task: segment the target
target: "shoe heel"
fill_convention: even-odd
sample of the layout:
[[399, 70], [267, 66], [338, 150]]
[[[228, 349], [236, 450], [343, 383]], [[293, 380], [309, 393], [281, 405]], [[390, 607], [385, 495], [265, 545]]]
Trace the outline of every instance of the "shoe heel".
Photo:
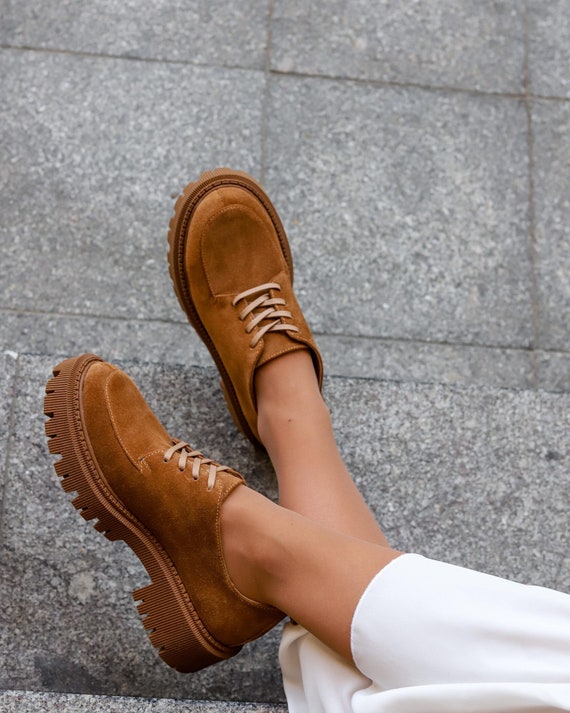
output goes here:
[[[238, 653], [242, 647], [225, 648], [223, 652], [202, 625], [200, 634], [195, 631], [195, 626], [189, 627], [181, 605], [172, 594], [172, 590], [165, 577], [155, 576], [151, 584], [131, 592], [143, 625], [153, 646], [157, 649], [159, 655], [165, 663], [181, 673], [188, 673], [197, 671], [231, 657]], [[209, 638], [211, 645], [206, 645]], [[191, 605], [188, 599], [186, 606]]]

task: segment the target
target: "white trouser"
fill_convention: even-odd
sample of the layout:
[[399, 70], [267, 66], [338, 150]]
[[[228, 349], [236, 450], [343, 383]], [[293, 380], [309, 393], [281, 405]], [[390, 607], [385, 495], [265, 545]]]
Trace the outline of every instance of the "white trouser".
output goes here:
[[280, 649], [280, 660], [290, 713], [474, 713], [570, 711], [570, 596], [553, 590], [521, 584], [410, 554], [395, 559], [376, 575], [362, 596], [353, 617], [351, 646], [356, 667], [348, 664], [300, 626], [289, 623], [285, 626]]

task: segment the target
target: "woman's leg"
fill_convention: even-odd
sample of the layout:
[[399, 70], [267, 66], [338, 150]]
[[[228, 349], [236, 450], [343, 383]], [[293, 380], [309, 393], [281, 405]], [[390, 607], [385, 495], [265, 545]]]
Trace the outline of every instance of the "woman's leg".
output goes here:
[[243, 487], [235, 490], [225, 502], [221, 511], [222, 543], [229, 574], [239, 591], [252, 599], [273, 605], [289, 615], [333, 650], [351, 661], [351, 625], [355, 609], [365, 589], [378, 572], [400, 554], [390, 548], [345, 535], [274, 503], [252, 490]]
[[[222, 521], [235, 536], [228, 538], [227, 562], [236, 581], [254, 597], [256, 590], [251, 583], [260, 575], [255, 563], [248, 565], [248, 557], [256, 543], [263, 548], [261, 562], [278, 570], [277, 576], [264, 571], [257, 595], [283, 610], [336, 652], [351, 660], [350, 628], [355, 608], [368, 583], [384, 566], [398, 555], [389, 544], [346, 468], [336, 445], [329, 412], [320, 391], [309, 351], [296, 351], [273, 360], [257, 370], [255, 377], [259, 435], [270, 457], [278, 479], [281, 511], [263, 507], [264, 516], [252, 523], [245, 504], [252, 499], [250, 490], [239, 494], [227, 502]], [[265, 548], [271, 541], [284, 550], [278, 555]], [[241, 541], [237, 535], [249, 527], [248, 537]], [[295, 512], [287, 514], [284, 508]]]
[[357, 666], [359, 671], [375, 683], [378, 691], [433, 685], [431, 695], [443, 695], [457, 701], [458, 691], [448, 687], [478, 683], [487, 686], [491, 699], [505, 682], [564, 685], [568, 702], [570, 678], [570, 596], [558, 592], [516, 583], [414, 555], [403, 555], [390, 549], [341, 534], [275, 504], [250, 489], [238, 488], [226, 499], [221, 513], [223, 549], [229, 574], [240, 591], [250, 597], [275, 606], [290, 615], [329, 648]]
[[296, 351], [273, 360], [258, 369], [255, 376], [255, 386], [257, 399], [259, 435], [269, 454], [278, 478], [280, 504], [341, 533], [386, 547], [388, 543], [373, 515], [366, 504], [345, 466], [336, 445], [329, 412], [319, 390], [314, 367], [308, 351]]

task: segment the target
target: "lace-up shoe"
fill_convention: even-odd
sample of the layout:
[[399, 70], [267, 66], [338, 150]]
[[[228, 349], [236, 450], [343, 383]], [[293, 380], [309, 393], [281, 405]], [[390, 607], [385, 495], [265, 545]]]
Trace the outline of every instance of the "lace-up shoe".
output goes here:
[[152, 582], [133, 593], [151, 641], [165, 662], [181, 672], [194, 671], [235, 655], [243, 644], [260, 636], [284, 617], [278, 610], [243, 596], [233, 584], [227, 572], [221, 543], [220, 510], [229, 494], [245, 482], [240, 474], [207, 458], [184, 442], [171, 438], [156, 418], [133, 382], [122, 371], [93, 355], [88, 354], [61, 362], [53, 371], [54, 377], [47, 383], [44, 410], [49, 419], [45, 424], [50, 452], [62, 456], [54, 465], [65, 491], [78, 493], [72, 503], [86, 520], [95, 520], [95, 528], [109, 539], [125, 541], [142, 561]]
[[307, 349], [311, 354], [320, 386], [323, 372], [321, 357], [293, 292], [293, 265], [287, 237], [276, 211], [269, 198], [255, 180], [246, 174], [228, 169], [217, 169], [203, 173], [196, 182], [188, 184], [176, 203], [169, 233], [169, 267], [176, 295], [189, 320], [212, 354], [221, 376], [221, 385], [230, 411], [239, 428], [254, 444], [261, 446], [258, 433], [254, 377], [256, 369], [269, 361], [294, 350]]

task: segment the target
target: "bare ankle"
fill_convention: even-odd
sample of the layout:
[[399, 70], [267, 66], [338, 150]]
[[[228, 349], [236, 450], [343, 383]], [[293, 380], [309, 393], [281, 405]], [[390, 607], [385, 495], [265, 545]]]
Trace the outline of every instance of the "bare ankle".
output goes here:
[[262, 441], [267, 448], [266, 440], [271, 437], [272, 430], [307, 417], [329, 420], [328, 411], [322, 397], [310, 355], [307, 351], [297, 351], [285, 355], [262, 366], [256, 374], [255, 384], [257, 400], [258, 420], [257, 426]]
[[255, 391], [258, 404], [269, 403], [273, 401], [280, 401], [292, 394], [297, 395], [301, 394], [312, 395], [320, 394], [319, 387], [311, 356], [307, 350], [298, 350], [283, 355], [263, 365], [255, 373]]
[[242, 595], [251, 599], [265, 603], [271, 603], [266, 601], [264, 582], [264, 568], [265, 556], [264, 552], [267, 546], [268, 538], [263, 536], [264, 522], [272, 517], [267, 509], [276, 507], [273, 503], [258, 493], [246, 487], [238, 487], [224, 502], [220, 515], [223, 552], [229, 576], [235, 586]]

